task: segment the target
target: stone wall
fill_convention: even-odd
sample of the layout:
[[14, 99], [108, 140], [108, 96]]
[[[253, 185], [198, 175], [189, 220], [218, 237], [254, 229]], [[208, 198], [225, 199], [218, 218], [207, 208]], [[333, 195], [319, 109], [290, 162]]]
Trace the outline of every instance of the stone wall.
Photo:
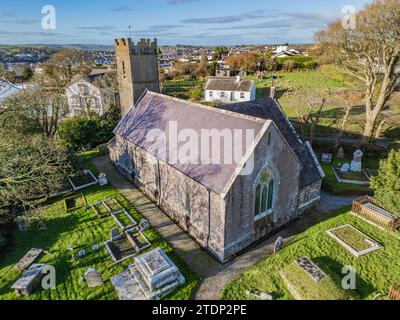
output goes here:
[[[116, 143], [116, 147], [110, 149], [110, 156], [114, 164], [121, 163], [126, 163], [126, 159], [121, 159], [127, 157], [133, 162], [134, 174], [132, 175], [127, 172], [125, 168], [119, 168], [120, 172], [137, 185], [140, 190], [144, 193], [153, 201], [176, 223], [184, 230], [188, 232], [202, 247], [206, 249], [218, 259], [222, 261], [224, 258], [224, 241], [225, 229], [224, 231], [225, 204], [224, 200], [218, 195], [172, 167], [157, 159], [149, 153], [117, 136]], [[124, 153], [120, 150], [128, 150]]]
[[[289, 146], [274, 125], [271, 125], [254, 152], [255, 156], [254, 171], [251, 175], [243, 176], [239, 176], [228, 193], [225, 200], [227, 205], [226, 227], [225, 260], [229, 259], [252, 243], [265, 237], [273, 231], [298, 217], [298, 186], [301, 167], [300, 163], [291, 150]], [[275, 192], [276, 196], [272, 214], [264, 217], [256, 221], [254, 213], [255, 209], [255, 196], [256, 182], [260, 173], [266, 168], [270, 168], [276, 171], [277, 180]], [[270, 143], [268, 143], [270, 134]]]

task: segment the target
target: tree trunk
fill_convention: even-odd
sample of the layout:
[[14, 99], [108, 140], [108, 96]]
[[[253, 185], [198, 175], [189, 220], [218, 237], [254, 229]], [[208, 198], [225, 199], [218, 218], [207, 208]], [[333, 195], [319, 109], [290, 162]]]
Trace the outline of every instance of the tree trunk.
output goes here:
[[362, 141], [363, 146], [364, 145], [368, 145], [371, 143], [374, 131], [376, 121], [376, 117], [374, 120], [372, 116], [371, 118], [367, 118], [365, 125]]

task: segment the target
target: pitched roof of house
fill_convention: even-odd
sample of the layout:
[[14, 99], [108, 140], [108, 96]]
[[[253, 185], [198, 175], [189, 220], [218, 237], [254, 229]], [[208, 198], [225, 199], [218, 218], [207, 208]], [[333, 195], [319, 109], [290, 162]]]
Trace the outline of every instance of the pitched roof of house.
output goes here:
[[[140, 147], [218, 194], [224, 194], [232, 181], [246, 161], [254, 145], [263, 135], [272, 121], [239, 114], [221, 109], [217, 109], [159, 94], [147, 91], [135, 107], [130, 109], [115, 129], [114, 133]], [[173, 136], [174, 132], [169, 130], [171, 124], [176, 126], [176, 133], [188, 128], [200, 138], [202, 130], [211, 130], [216, 129], [220, 132], [225, 129], [232, 131], [236, 129], [242, 129], [243, 135], [241, 148], [243, 157], [240, 162], [234, 160], [230, 165], [221, 155], [222, 164], [183, 164], [175, 160], [172, 155], [184, 145], [188, 143], [187, 140], [175, 144], [167, 144], [164, 153], [161, 147], [163, 132], [167, 141], [175, 140]], [[253, 130], [254, 136], [251, 146], [246, 140], [246, 130]], [[225, 144], [221, 138], [220, 154], [224, 155]], [[149, 136], [159, 138], [159, 144], [155, 144]], [[231, 149], [236, 150], [232, 145], [238, 146], [237, 140], [233, 139]], [[148, 132], [158, 128], [161, 132], [154, 132], [150, 136]], [[200, 147], [202, 141], [198, 141]]]
[[264, 119], [272, 120], [286, 139], [302, 164], [303, 168], [300, 176], [299, 187], [302, 188], [321, 179], [321, 176], [317, 167], [306, 145], [301, 140], [291, 123], [278, 104], [273, 99], [266, 97], [262, 98], [259, 98], [253, 101], [225, 105], [221, 107], [222, 109], [235, 112], [242, 114]]
[[231, 91], [250, 92], [254, 83], [254, 81], [246, 79], [240, 79], [240, 81], [239, 82], [237, 77], [209, 77], [206, 86], [206, 90], [229, 91]]

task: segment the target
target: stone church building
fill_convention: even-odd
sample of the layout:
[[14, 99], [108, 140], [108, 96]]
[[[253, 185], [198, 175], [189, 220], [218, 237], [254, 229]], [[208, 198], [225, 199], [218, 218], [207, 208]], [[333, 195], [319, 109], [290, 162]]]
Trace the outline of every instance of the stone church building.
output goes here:
[[[122, 92], [123, 118], [114, 131], [115, 137], [109, 144], [111, 160], [119, 171], [160, 207], [164, 212], [211, 254], [221, 262], [228, 261], [255, 242], [269, 235], [275, 230], [282, 227], [319, 201], [323, 173], [310, 145], [302, 141], [276, 101], [266, 97], [247, 102], [226, 105], [219, 108], [213, 108], [159, 94], [159, 81], [147, 70], [158, 70], [156, 42], [142, 40], [135, 47], [130, 39], [116, 41], [117, 46], [125, 45], [122, 54], [117, 47], [118, 75]], [[231, 155], [223, 151], [240, 149], [233, 162]], [[184, 159], [190, 148], [195, 149], [190, 160]], [[223, 161], [213, 161], [215, 154], [223, 155]], [[237, 133], [252, 133], [250, 142], [247, 135], [238, 137]], [[213, 142], [210, 147], [203, 147], [204, 141]], [[138, 86], [140, 90], [135, 90], [135, 79], [140, 79]], [[131, 64], [136, 58], [143, 63]], [[205, 132], [209, 134], [203, 142]], [[147, 69], [134, 71], [135, 68]], [[202, 137], [197, 142], [195, 137]]]

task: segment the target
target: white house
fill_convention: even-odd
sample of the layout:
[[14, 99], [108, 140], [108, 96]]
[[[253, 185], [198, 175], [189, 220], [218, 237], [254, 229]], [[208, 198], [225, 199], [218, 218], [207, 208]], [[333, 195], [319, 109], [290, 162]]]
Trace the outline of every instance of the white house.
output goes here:
[[12, 95], [16, 94], [22, 90], [23, 89], [19, 86], [13, 84], [4, 78], [0, 77], [0, 107], [2, 106], [2, 102], [7, 98], [12, 96]]
[[107, 112], [111, 104], [117, 105], [118, 98], [111, 88], [104, 88], [95, 85], [93, 81], [97, 78], [113, 71], [95, 70], [86, 78], [77, 80], [73, 82], [67, 87], [66, 91], [67, 101], [68, 99], [69, 114], [71, 117], [84, 114], [93, 113], [97, 113], [98, 115], [102, 115]]
[[205, 101], [210, 102], [220, 102], [227, 103], [240, 102], [251, 101], [255, 100], [256, 96], [256, 87], [254, 81], [246, 79], [243, 79], [239, 76], [235, 77], [209, 77], [206, 85], [205, 92]]

